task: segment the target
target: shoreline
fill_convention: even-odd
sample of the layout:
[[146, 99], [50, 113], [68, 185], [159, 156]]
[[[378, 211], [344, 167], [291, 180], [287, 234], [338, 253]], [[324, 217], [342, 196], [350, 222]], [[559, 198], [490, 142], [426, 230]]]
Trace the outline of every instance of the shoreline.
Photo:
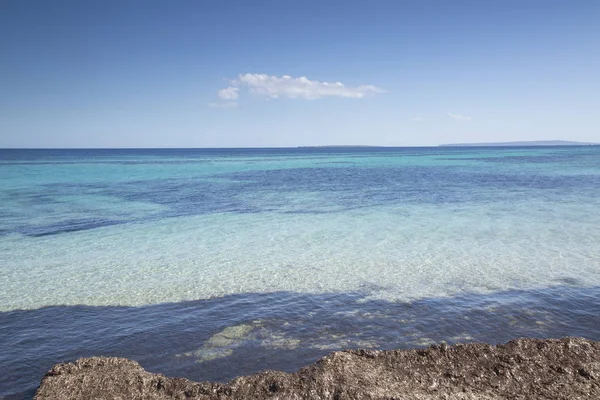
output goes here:
[[347, 398], [376, 399], [391, 398], [414, 399], [494, 399], [525, 398], [552, 399], [565, 398], [600, 399], [600, 342], [580, 338], [566, 337], [561, 339], [541, 339], [521, 338], [496, 346], [480, 343], [449, 345], [444, 344], [434, 345], [426, 349], [394, 350], [348, 350], [335, 352], [296, 372], [264, 371], [253, 375], [236, 378], [228, 383], [194, 382], [184, 378], [171, 378], [147, 372], [136, 362], [122, 358], [95, 357], [79, 359], [73, 363], [57, 364], [44, 376], [34, 400], [59, 399], [119, 398], [170, 399], [181, 398], [206, 400], [215, 399], [288, 399], [342, 399]]

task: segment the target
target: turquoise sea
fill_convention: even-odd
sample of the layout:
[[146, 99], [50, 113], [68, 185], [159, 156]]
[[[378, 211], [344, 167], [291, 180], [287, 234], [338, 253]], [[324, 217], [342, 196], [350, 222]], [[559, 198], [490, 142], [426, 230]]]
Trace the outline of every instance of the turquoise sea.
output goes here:
[[0, 150], [0, 398], [31, 398], [44, 373], [55, 363], [93, 355], [129, 356], [151, 371], [198, 380], [224, 380], [270, 368], [293, 371], [334, 350], [345, 348], [392, 348], [475, 341], [502, 342], [519, 336], [550, 337], [574, 335], [600, 341], [600, 146], [567, 147], [421, 148], [367, 148], [92, 150]]

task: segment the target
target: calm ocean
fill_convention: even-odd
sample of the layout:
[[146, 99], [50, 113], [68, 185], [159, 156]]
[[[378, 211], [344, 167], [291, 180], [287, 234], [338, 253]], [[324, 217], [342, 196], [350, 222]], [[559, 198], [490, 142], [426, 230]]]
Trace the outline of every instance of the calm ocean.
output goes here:
[[96, 354], [133, 358], [149, 371], [198, 380], [225, 380], [266, 369], [293, 371], [334, 350], [345, 348], [407, 348], [441, 342], [503, 342], [519, 336], [554, 337], [573, 335], [600, 341], [600, 146], [495, 148], [366, 148], [98, 150], [0, 150], [0, 398], [31, 398], [44, 373], [54, 364]]

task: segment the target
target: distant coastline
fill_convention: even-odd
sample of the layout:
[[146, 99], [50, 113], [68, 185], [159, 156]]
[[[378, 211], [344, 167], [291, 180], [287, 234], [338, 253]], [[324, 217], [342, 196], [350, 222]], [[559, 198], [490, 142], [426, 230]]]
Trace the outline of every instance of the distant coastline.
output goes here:
[[439, 147], [488, 147], [531, 146], [593, 146], [600, 145], [600, 143], [583, 142], [579, 142], [558, 140], [553, 140], [549, 141], [527, 141], [505, 142], [474, 143], [441, 144]]
[[[562, 140], [547, 140], [543, 141], [524, 141], [502, 142], [491, 142], [469, 143], [453, 143], [436, 145], [439, 147], [508, 147], [539, 146], [599, 146], [600, 143], [568, 141]], [[295, 148], [302, 149], [327, 148], [386, 148], [405, 147], [403, 146], [391, 146], [369, 145], [315, 145], [311, 146], [298, 146]], [[436, 146], [406, 146], [409, 147], [436, 147]]]

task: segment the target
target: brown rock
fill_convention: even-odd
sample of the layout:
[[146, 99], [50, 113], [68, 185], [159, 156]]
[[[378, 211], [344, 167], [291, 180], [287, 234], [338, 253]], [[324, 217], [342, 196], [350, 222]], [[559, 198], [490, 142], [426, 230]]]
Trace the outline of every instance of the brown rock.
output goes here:
[[362, 350], [335, 352], [293, 374], [268, 370], [251, 376], [237, 378], [227, 384], [197, 382], [148, 373], [138, 363], [126, 359], [95, 357], [55, 366], [45, 375], [34, 399], [326, 399], [588, 399], [600, 399], [600, 343], [580, 338], [565, 338], [558, 340], [517, 339], [504, 345], [469, 344], [452, 346], [440, 345], [426, 349], [385, 351], [370, 351]]

